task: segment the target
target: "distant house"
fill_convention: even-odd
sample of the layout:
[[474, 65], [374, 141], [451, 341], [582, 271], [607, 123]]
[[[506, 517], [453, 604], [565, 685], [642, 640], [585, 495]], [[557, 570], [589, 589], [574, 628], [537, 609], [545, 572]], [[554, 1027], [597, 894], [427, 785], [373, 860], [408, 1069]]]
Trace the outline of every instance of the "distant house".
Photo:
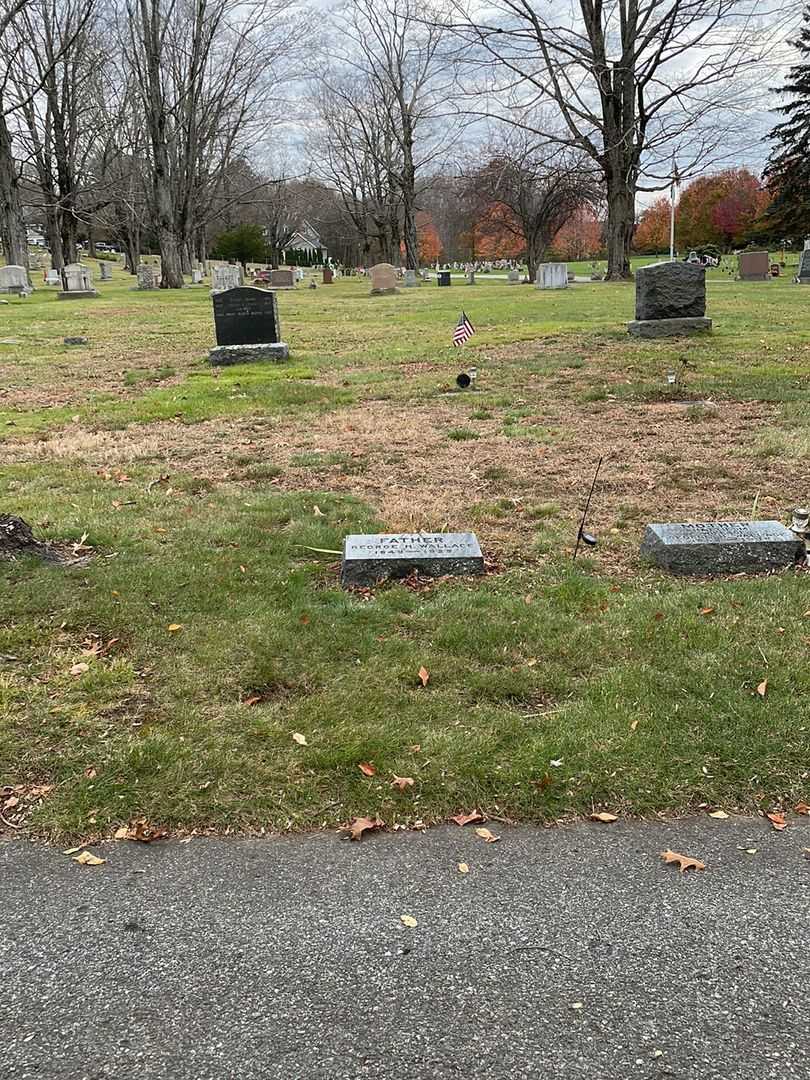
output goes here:
[[326, 262], [328, 258], [328, 253], [322, 245], [319, 234], [309, 222], [304, 222], [297, 230], [293, 232], [284, 245], [282, 255], [286, 262], [288, 252], [308, 252], [313, 259], [322, 262]]

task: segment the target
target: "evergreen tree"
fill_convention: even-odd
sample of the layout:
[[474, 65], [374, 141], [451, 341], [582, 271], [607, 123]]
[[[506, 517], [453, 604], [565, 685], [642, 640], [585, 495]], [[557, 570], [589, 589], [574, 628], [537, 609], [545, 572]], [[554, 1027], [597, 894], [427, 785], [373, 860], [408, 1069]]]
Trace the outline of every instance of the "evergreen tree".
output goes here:
[[771, 137], [775, 144], [764, 177], [772, 200], [771, 204], [761, 219], [759, 233], [778, 239], [788, 238], [798, 240], [810, 235], [810, 3], [803, 14], [803, 23], [798, 40], [792, 42], [801, 55], [800, 61], [790, 69], [787, 82], [777, 93], [792, 98], [776, 110], [785, 118], [772, 131]]

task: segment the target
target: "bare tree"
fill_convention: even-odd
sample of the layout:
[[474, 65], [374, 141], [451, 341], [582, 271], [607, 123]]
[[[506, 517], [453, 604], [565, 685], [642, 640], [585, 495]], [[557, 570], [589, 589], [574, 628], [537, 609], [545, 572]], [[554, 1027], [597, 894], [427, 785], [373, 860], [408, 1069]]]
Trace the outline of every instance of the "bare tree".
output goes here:
[[539, 140], [526, 132], [513, 130], [489, 148], [487, 164], [473, 174], [469, 190], [472, 199], [480, 209], [479, 219], [485, 218], [484, 210], [499, 206], [508, 212], [496, 216], [499, 225], [525, 241], [529, 276], [534, 278], [538, 266], [556, 234], [582, 206], [599, 202], [600, 189], [591, 164], [585, 156], [548, 140]]
[[163, 288], [180, 288], [201, 226], [221, 192], [223, 178], [230, 162], [265, 131], [277, 113], [270, 109], [272, 80], [284, 77], [279, 64], [289, 56], [299, 37], [294, 5], [281, 0], [128, 0], [126, 25], [127, 49], [140, 96], [150, 153], [152, 212], [160, 249]]
[[[568, 8], [559, 3], [539, 4], [531, 0], [495, 0], [482, 19], [466, 0], [453, 0], [459, 19], [455, 26], [469, 58], [488, 72], [489, 104], [482, 110], [514, 125], [587, 154], [601, 170], [607, 195], [608, 278], [630, 278], [630, 245], [634, 229], [636, 191], [662, 187], [670, 173], [672, 157], [678, 155], [681, 175], [710, 164], [714, 155], [727, 153], [732, 129], [740, 114], [750, 109], [753, 77], [762, 72], [784, 30], [790, 1], [766, 11], [760, 0], [575, 0]], [[547, 111], [536, 118], [537, 106], [554, 104], [564, 125], [564, 133], [544, 124]], [[509, 103], [507, 108], [498, 107], [498, 99]]]
[[418, 269], [419, 259], [416, 213], [418, 208], [418, 178], [421, 172], [448, 148], [457, 129], [447, 107], [448, 60], [442, 51], [446, 36], [442, 14], [426, 0], [351, 0], [337, 20], [346, 48], [333, 50], [333, 54], [359, 84], [362, 91], [369, 86], [378, 117], [372, 114], [371, 123], [384, 117], [382, 140], [369, 140], [356, 114], [345, 130], [346, 136], [371, 153], [377, 170], [388, 171], [395, 167], [393, 176], [399, 193], [406, 266]]

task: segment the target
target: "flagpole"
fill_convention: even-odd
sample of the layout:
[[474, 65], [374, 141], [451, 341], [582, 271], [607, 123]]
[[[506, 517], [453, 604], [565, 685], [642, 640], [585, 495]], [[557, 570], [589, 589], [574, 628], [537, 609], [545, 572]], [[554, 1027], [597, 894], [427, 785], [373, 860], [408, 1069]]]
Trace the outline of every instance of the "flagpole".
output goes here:
[[670, 231], [670, 261], [675, 261], [675, 210], [676, 188], [678, 181], [677, 165], [673, 156], [671, 188], [670, 194], [671, 198]]

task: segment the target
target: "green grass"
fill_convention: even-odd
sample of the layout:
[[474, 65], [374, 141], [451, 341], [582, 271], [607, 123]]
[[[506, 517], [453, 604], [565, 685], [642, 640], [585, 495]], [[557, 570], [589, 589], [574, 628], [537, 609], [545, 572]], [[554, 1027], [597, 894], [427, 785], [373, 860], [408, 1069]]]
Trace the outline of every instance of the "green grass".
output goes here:
[[[356, 814], [377, 814], [389, 823], [438, 820], [463, 808], [535, 821], [590, 811], [595, 805], [637, 815], [709, 804], [750, 809], [806, 797], [810, 624], [805, 574], [699, 582], [670, 579], [639, 565], [634, 554], [640, 530], [682, 492], [727, 483], [735, 506], [751, 505], [731, 466], [743, 460], [768, 517], [801, 500], [810, 449], [810, 321], [805, 292], [783, 280], [756, 288], [711, 280], [708, 300], [717, 331], [706, 341], [648, 343], [628, 339], [622, 325], [632, 316], [632, 287], [591, 283], [553, 294], [483, 282], [462, 296], [477, 331], [462, 360], [479, 366], [477, 395], [448, 394], [461, 360], [449, 342], [461, 301], [453, 290], [426, 287], [372, 300], [358, 280], [279, 297], [292, 363], [211, 370], [204, 361], [212, 336], [208, 293], [138, 294], [117, 269], [101, 300], [65, 305], [43, 290], [3, 308], [3, 334], [22, 343], [0, 347], [2, 379], [0, 510], [25, 516], [42, 536], [77, 541], [86, 533], [96, 555], [85, 565], [68, 569], [31, 562], [0, 563], [0, 786], [53, 784], [53, 791], [26, 815], [26, 828], [54, 837], [105, 835], [138, 815], [174, 828], [305, 828], [335, 825]], [[382, 511], [395, 467], [422, 482], [433, 466], [433, 452], [407, 454], [399, 428], [361, 424], [366, 410], [386, 398], [405, 427], [436, 415], [436, 442], [465, 467], [437, 473], [436, 488], [469, 489], [463, 521], [500, 554], [491, 574], [415, 590], [400, 584], [357, 595], [338, 587], [336, 555], [346, 534], [389, 528]], [[630, 426], [627, 444], [666, 464], [665, 480], [620, 497], [602, 488], [597, 512], [611, 513], [602, 544], [622, 556], [614, 566], [586, 556], [572, 565], [568, 547], [580, 502], [568, 479], [553, 485], [557, 464], [571, 470], [572, 432], [591, 429], [600, 410], [619, 410]], [[676, 400], [720, 403], [682, 407], [681, 442], [659, 444], [661, 419], [642, 410], [665, 400], [665, 372], [689, 359]], [[718, 431], [727, 410], [749, 402], [768, 411], [755, 427]], [[320, 433], [344, 432], [353, 449], [338, 450], [307, 435], [320, 417]], [[549, 466], [529, 490], [519, 468], [524, 459]], [[89, 336], [87, 349], [67, 351], [60, 339], [75, 332]], [[405, 794], [389, 786], [394, 773], [417, 781]], [[119, 447], [149, 442], [143, 456], [118, 457]], [[694, 459], [700, 439], [710, 442], [710, 465]], [[369, 779], [356, 766], [364, 760], [378, 768]], [[614, 450], [594, 437], [589, 453]]]

